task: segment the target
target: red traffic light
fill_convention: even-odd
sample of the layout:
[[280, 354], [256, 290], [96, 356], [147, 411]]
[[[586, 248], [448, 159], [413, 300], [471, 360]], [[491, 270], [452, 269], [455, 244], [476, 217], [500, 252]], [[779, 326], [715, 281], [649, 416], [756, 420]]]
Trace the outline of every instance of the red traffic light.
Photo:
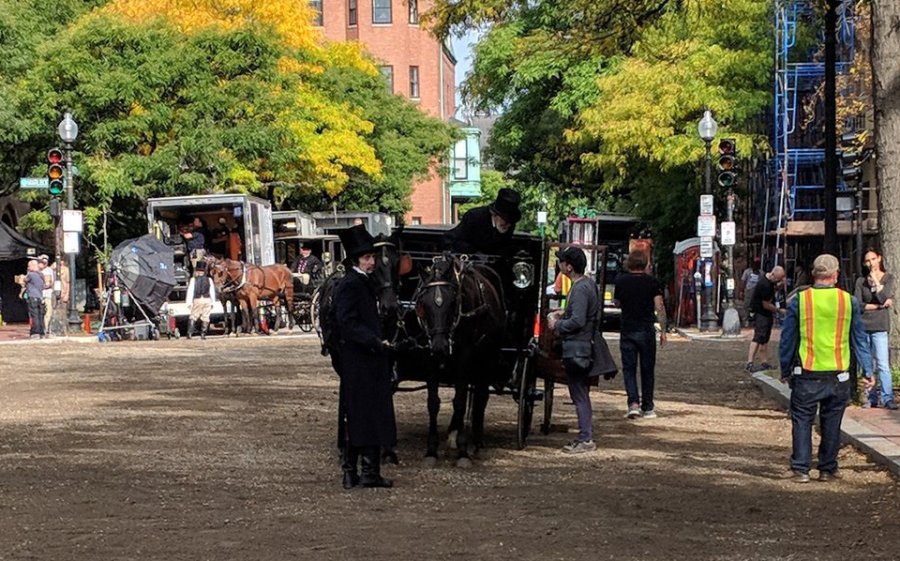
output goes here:
[[49, 150], [47, 155], [47, 159], [48, 163], [53, 164], [60, 164], [63, 160], [63, 154], [61, 150], [57, 148], [52, 148], [54, 149]]
[[736, 151], [736, 145], [734, 139], [723, 139], [719, 142], [718, 149], [720, 154], [733, 156]]

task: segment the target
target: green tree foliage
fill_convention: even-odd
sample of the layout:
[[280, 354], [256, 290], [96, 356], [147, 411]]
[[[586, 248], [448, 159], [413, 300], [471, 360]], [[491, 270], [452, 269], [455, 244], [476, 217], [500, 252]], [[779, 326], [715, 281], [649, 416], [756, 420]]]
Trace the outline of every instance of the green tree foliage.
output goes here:
[[[75, 203], [86, 211], [89, 234], [107, 224], [113, 240], [146, 230], [139, 217], [147, 197], [239, 190], [269, 198], [280, 205], [313, 202], [302, 210], [330, 208], [332, 200], [343, 206], [401, 212], [406, 209], [412, 182], [428, 173], [433, 163], [444, 157], [455, 135], [451, 126], [424, 115], [401, 97], [388, 94], [375, 66], [356, 46], [326, 43], [311, 26], [290, 25], [285, 33], [271, 20], [272, 10], [263, 6], [260, 18], [232, 17], [237, 9], [255, 9], [250, 1], [242, 0], [224, 12], [232, 18], [219, 25], [215, 2], [166, 1], [180, 10], [153, 16], [154, 5], [120, 3], [123, 10], [139, 10], [141, 17], [120, 14], [115, 2], [88, 14], [89, 8], [105, 3], [50, 0], [46, 3], [69, 15], [53, 21], [53, 34], [19, 62], [0, 63], [4, 86], [0, 90], [0, 110], [14, 117], [0, 123], [0, 184], [14, 186], [21, 175], [44, 174], [46, 149], [59, 143], [55, 131], [63, 108], [72, 112], [81, 126], [75, 156], [79, 171]], [[14, 13], [27, 22], [0, 16], [0, 47], [12, 51], [48, 18], [27, 2]], [[23, 223], [39, 228], [49, 225], [45, 213], [28, 217]], [[31, 195], [37, 208], [46, 195]], [[0, 6], [18, 3], [0, 0]]]
[[769, 1], [731, 0], [725, 10], [718, 0], [625, 1], [605, 0], [564, 2], [491, 0], [438, 1], [431, 18], [438, 29], [452, 29], [459, 24], [491, 25], [475, 49], [475, 62], [464, 88], [466, 103], [474, 109], [502, 112], [491, 135], [490, 154], [497, 168], [515, 181], [533, 207], [535, 197], [550, 198], [551, 223], [584, 201], [596, 209], [634, 213], [650, 223], [656, 233], [673, 240], [693, 235], [693, 220], [681, 220], [682, 215], [696, 216], [704, 147], [695, 130], [704, 109], [712, 109], [720, 126], [719, 136], [735, 137], [744, 156], [766, 145], [756, 121], [769, 100], [772, 44]]

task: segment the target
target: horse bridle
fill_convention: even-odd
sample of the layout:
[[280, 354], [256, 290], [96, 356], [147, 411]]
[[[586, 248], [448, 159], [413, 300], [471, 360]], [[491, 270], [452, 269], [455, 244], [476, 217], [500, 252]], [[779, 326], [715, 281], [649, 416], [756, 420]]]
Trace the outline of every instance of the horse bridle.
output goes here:
[[241, 274], [241, 280], [238, 285], [228, 274], [229, 272], [237, 269], [237, 267], [226, 265], [216, 265], [216, 267], [221, 267], [225, 273], [220, 290], [224, 293], [228, 293], [237, 292], [245, 286], [247, 282], [247, 270], [245, 262], [240, 262]]
[[[461, 299], [457, 297], [457, 307], [456, 314], [453, 320], [448, 327], [431, 328], [425, 323], [424, 318], [416, 313], [417, 320], [426, 337], [428, 348], [432, 348], [433, 336], [437, 335], [446, 334], [448, 338], [451, 356], [453, 351], [455, 331], [458, 325], [463, 316]], [[455, 283], [448, 280], [436, 280], [428, 282], [417, 289], [413, 297], [413, 301], [418, 301], [419, 297], [429, 289], [436, 288], [437, 291], [434, 297], [435, 303], [438, 307], [443, 306], [441, 291], [442, 286], [458, 293], [460, 286], [461, 274], [456, 268], [455, 263], [451, 262], [452, 271], [456, 281]], [[436, 263], [445, 257], [435, 257], [433, 261]]]
[[[379, 294], [389, 290], [395, 290], [393, 279], [393, 272], [390, 268], [390, 260], [387, 252], [389, 248], [397, 248], [397, 245], [391, 241], [386, 240], [373, 243], [373, 248], [380, 249], [381, 256], [380, 258], [383, 265], [388, 268], [388, 275], [386, 280], [375, 287]], [[384, 316], [385, 312], [379, 309], [379, 313]], [[379, 297], [378, 302], [380, 308], [381, 299]]]

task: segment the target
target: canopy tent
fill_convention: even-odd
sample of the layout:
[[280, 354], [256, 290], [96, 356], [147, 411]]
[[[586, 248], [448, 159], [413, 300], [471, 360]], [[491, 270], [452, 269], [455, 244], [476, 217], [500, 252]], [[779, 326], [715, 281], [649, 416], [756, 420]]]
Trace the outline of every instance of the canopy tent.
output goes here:
[[27, 238], [5, 223], [0, 222], [0, 262], [23, 259], [34, 258], [41, 253], [50, 253], [45, 247]]
[[157, 315], [175, 284], [174, 252], [171, 248], [150, 234], [135, 239], [127, 240], [114, 249], [110, 258], [110, 273], [114, 273], [121, 284], [131, 292], [133, 297], [143, 305], [147, 313], [152, 316]]

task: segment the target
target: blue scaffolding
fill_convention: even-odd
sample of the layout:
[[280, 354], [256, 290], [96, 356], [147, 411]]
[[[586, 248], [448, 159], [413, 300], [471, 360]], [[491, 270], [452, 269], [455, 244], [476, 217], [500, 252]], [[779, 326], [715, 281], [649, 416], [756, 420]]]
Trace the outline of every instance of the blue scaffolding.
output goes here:
[[[798, 44], [798, 30], [802, 25], [814, 23], [814, 13], [809, 0], [776, 0], [774, 17], [775, 39], [775, 67], [772, 146], [774, 154], [769, 170], [773, 190], [767, 195], [763, 221], [763, 254], [766, 254], [767, 232], [774, 230], [776, 234], [774, 262], [779, 263], [777, 248], [781, 247], [785, 223], [791, 220], [807, 220], [816, 221], [824, 219], [824, 153], [822, 136], [814, 132], [798, 130], [798, 122], [803, 116], [799, 108], [805, 99], [824, 82], [825, 67], [819, 47], [824, 43], [824, 34], [819, 30], [818, 44], [802, 52]], [[856, 35], [852, 0], [843, 0], [838, 10], [837, 58], [837, 74], [848, 73], [854, 56]], [[847, 190], [846, 186], [839, 180], [838, 191]]]

